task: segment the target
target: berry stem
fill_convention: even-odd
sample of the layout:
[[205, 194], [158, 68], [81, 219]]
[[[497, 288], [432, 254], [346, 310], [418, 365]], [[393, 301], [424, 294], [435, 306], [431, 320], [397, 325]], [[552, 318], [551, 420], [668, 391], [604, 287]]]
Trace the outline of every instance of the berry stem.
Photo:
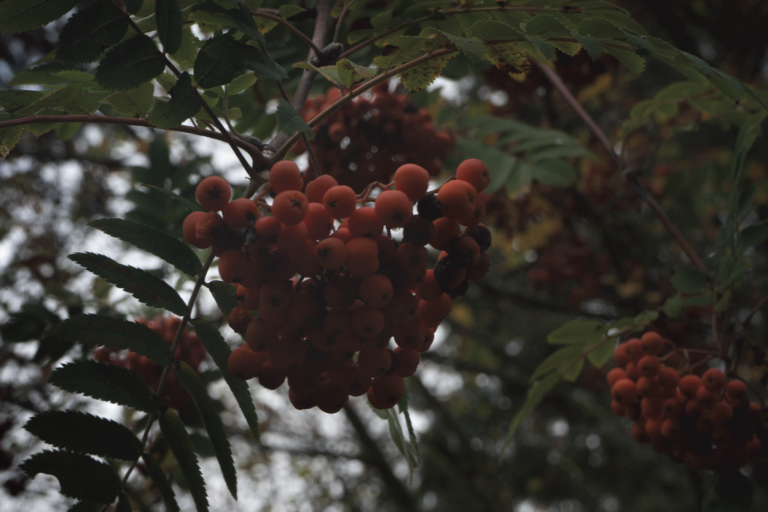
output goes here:
[[554, 69], [540, 62], [536, 62], [537, 67], [541, 70], [552, 84], [561, 94], [569, 105], [582, 120], [604, 148], [619, 171], [623, 172], [625, 176], [636, 189], [662, 223], [667, 230], [678, 243], [683, 251], [698, 269], [708, 274], [706, 266], [689, 244], [633, 173], [628, 171], [626, 164], [614, 150], [608, 138], [591, 117], [578, 102], [562, 81]]
[[321, 49], [308, 37], [289, 22], [281, 17], [270, 14], [261, 9], [250, 11], [251, 15], [268, 19], [285, 27], [291, 32], [297, 36], [310, 47], [311, 50], [317, 55], [321, 54]]

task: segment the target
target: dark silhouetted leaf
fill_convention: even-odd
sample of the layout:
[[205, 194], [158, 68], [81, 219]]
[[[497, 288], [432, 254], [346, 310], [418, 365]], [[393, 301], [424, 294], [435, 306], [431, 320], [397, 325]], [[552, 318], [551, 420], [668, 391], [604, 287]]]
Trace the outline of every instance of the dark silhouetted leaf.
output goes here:
[[199, 339], [216, 364], [236, 399], [245, 417], [254, 438], [258, 441], [260, 436], [257, 413], [247, 383], [232, 376], [228, 370], [228, 360], [231, 353], [231, 349], [222, 336], [219, 330], [207, 320], [203, 319], [192, 320], [192, 322]]
[[148, 114], [147, 120], [153, 125], [162, 128], [172, 128], [180, 125], [186, 120], [192, 117], [199, 112], [202, 106], [199, 96], [192, 86], [190, 75], [185, 71], [179, 78], [177, 82], [171, 90], [172, 98], [167, 102], [157, 102]]
[[157, 461], [151, 454], [143, 453], [142, 458], [145, 464], [148, 473], [154, 484], [161, 496], [168, 512], [177, 512], [180, 510], [175, 498], [173, 490], [165, 474]]
[[148, 413], [154, 413], [157, 409], [157, 402], [153, 399], [152, 390], [140, 376], [134, 372], [118, 366], [93, 360], [80, 360], [64, 365], [55, 369], [48, 378], [48, 383], [70, 392], [79, 393], [97, 399], [128, 407]]
[[121, 489], [121, 482], [119, 477], [110, 466], [85, 455], [60, 451], [43, 451], [32, 456], [21, 464], [20, 469], [31, 477], [41, 473], [52, 475], [58, 479], [61, 487], [61, 494], [72, 498], [99, 503], [113, 503]]
[[94, 346], [106, 346], [112, 348], [130, 350], [148, 358], [163, 366], [170, 364], [172, 357], [169, 347], [161, 336], [154, 330], [143, 324], [101, 315], [78, 315], [61, 322], [54, 330], [54, 334], [60, 338]]
[[174, 266], [178, 269], [193, 277], [197, 276], [202, 270], [202, 264], [196, 254], [183, 242], [153, 228], [138, 223], [116, 218], [111, 219], [101, 219], [90, 222], [89, 226], [96, 228], [109, 235], [129, 243], [160, 258]]
[[77, 411], [47, 411], [35, 415], [25, 424], [24, 428], [47, 443], [59, 448], [72, 452], [89, 454], [127, 461], [134, 461], [141, 452], [141, 444], [138, 438], [125, 426], [117, 422]]
[[186, 304], [172, 287], [159, 278], [142, 269], [120, 264], [103, 255], [91, 253], [77, 253], [67, 256], [73, 261], [114, 285], [132, 294], [137, 300], [150, 306], [166, 309], [180, 316], [184, 316], [186, 309]]
[[79, 4], [81, 0], [7, 0], [0, 4], [0, 33], [16, 33], [39, 28], [59, 18]]
[[237, 500], [237, 477], [230, 444], [226, 436], [223, 424], [213, 402], [209, 396], [205, 386], [196, 373], [188, 364], [183, 361], [174, 365], [174, 372], [179, 382], [190, 395], [200, 415], [212, 444], [225, 481], [232, 496]]
[[198, 512], [208, 511], [208, 503], [205, 485], [191, 441], [183, 423], [176, 413], [172, 409], [168, 409], [159, 415], [159, 423], [163, 436], [177, 460], [180, 469], [188, 485]]
[[106, 88], [120, 91], [129, 90], [149, 81], [163, 73], [166, 65], [162, 55], [151, 38], [145, 35], [138, 35], [131, 38], [124, 40], [110, 49], [100, 63], [96, 71], [96, 81]]
[[167, 53], [172, 54], [177, 52], [181, 46], [182, 28], [182, 15], [179, 0], [155, 0], [155, 9], [157, 29], [158, 36], [163, 46], [163, 50]]
[[177, 203], [182, 206], [186, 209], [191, 212], [200, 211], [206, 211], [202, 207], [195, 203], [179, 195], [160, 187], [154, 185], [143, 183], [142, 186], [146, 187], [167, 197], [173, 200]]
[[76, 13], [67, 20], [67, 24], [61, 30], [56, 48], [56, 58], [62, 61], [72, 63], [92, 62], [98, 59], [105, 49], [121, 41], [127, 32], [128, 22], [119, 8], [112, 2], [108, 0], [100, 0], [76, 12]]
[[301, 116], [291, 104], [281, 97], [277, 111], [277, 116], [278, 130], [287, 135], [292, 135], [298, 132], [305, 133], [310, 140], [314, 139], [315, 133], [307, 124]]

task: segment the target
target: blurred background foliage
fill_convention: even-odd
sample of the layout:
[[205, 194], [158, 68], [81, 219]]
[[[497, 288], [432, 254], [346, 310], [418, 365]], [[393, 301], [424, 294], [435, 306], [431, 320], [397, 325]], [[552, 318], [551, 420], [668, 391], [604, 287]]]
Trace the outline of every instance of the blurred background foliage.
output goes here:
[[[459, 302], [408, 388], [422, 462], [409, 482], [407, 464], [390, 440], [387, 427], [360, 399], [334, 417], [289, 408], [285, 389], [273, 394], [252, 383], [262, 430], [262, 444], [254, 442], [238, 412], [224, 414], [243, 484], [240, 502], [232, 502], [221, 482], [210, 487], [213, 510], [277, 510], [599, 511], [698, 510], [713, 475], [692, 472], [632, 440], [627, 422], [612, 415], [603, 370], [586, 365], [576, 385], [560, 384], [524, 423], [499, 465], [497, 461], [511, 417], [522, 405], [531, 371], [553, 350], [543, 339], [557, 326], [579, 317], [612, 320], [662, 306], [674, 292], [669, 282], [675, 265], [686, 262], [678, 247], [546, 79], [535, 67], [522, 82], [493, 67], [474, 65], [461, 55], [451, 60], [437, 89], [412, 95], [414, 108], [427, 108], [437, 128], [449, 128], [458, 142], [445, 167], [450, 174], [459, 160], [492, 149], [503, 156], [513, 153], [503, 143], [504, 130], [484, 129], [479, 119], [512, 120], [567, 134], [591, 156], [566, 156], [577, 172], [572, 182], [562, 184], [520, 183], [496, 169], [499, 187], [487, 201], [488, 225], [494, 227], [493, 267], [487, 280], [474, 284]], [[44, 384], [53, 365], [89, 355], [49, 335], [52, 325], [82, 311], [151, 318], [158, 311], [139, 305], [65, 259], [70, 252], [89, 250], [131, 258], [148, 258], [97, 236], [86, 223], [100, 217], [124, 217], [179, 235], [184, 211], [148, 184], [190, 197], [198, 180], [216, 172], [238, 186], [246, 181], [226, 147], [177, 134], [130, 127], [61, 125], [38, 136], [27, 135], [0, 165], [0, 500], [4, 510], [64, 510], [67, 506], [51, 477], [29, 481], [15, 468], [38, 445], [21, 427], [32, 413], [71, 404], [72, 399]], [[717, 242], [731, 186], [728, 172], [740, 118], [738, 108], [710, 91], [669, 103], [643, 115], [632, 108], [683, 77], [655, 61], [638, 77], [608, 55], [593, 63], [583, 52], [574, 58], [560, 54], [557, 70], [576, 97], [620, 147], [648, 189], [700, 254], [708, 254]], [[760, 89], [768, 76], [768, 3], [750, 0], [700, 0], [677, 2], [618, 0], [651, 33]], [[53, 50], [61, 22], [33, 32], [0, 36], [0, 87], [24, 84], [24, 69]], [[275, 128], [275, 85], [265, 80], [230, 98], [229, 107], [241, 110], [233, 125], [240, 132], [268, 141]], [[749, 153], [746, 176], [754, 195], [746, 198], [745, 219], [752, 223], [766, 219], [768, 145], [762, 135]], [[766, 243], [749, 250], [752, 267], [734, 293], [733, 319], [742, 319], [765, 293]], [[660, 317], [655, 326], [681, 346], [701, 346], [706, 340], [705, 310], [688, 306], [680, 319]], [[740, 371], [765, 391], [765, 368], [756, 357], [766, 346], [766, 318], [758, 312], [747, 338], [754, 347]], [[305, 49], [280, 25], [267, 37], [269, 53], [285, 68], [305, 58]], [[768, 464], [746, 467], [755, 485], [754, 512], [768, 508]], [[350, 30], [370, 27], [369, 14], [402, 2], [358, 1]], [[128, 486], [135, 511], [163, 508], [153, 487]], [[218, 478], [207, 439], [200, 435], [196, 446], [206, 478]], [[157, 259], [155, 271], [182, 291], [192, 286]], [[197, 315], [225, 321], [211, 299], [201, 301]], [[212, 389], [224, 408], [235, 410], [211, 373]], [[360, 52], [355, 62], [367, 65], [375, 53]], [[314, 93], [325, 94], [329, 85], [317, 79]], [[300, 73], [293, 71], [285, 89], [295, 88]], [[294, 24], [311, 35], [312, 19]], [[84, 401], [79, 406], [92, 411], [95, 405]], [[234, 347], [238, 336], [227, 330]]]

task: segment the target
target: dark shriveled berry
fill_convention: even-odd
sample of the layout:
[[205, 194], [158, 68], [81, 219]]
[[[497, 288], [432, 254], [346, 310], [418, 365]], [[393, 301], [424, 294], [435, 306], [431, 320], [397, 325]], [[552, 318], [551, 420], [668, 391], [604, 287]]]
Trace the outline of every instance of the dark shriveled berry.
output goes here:
[[416, 246], [422, 247], [428, 244], [431, 240], [434, 234], [435, 230], [433, 223], [420, 215], [414, 215], [403, 228], [403, 239], [408, 242]]
[[466, 295], [468, 289], [469, 283], [469, 279], [464, 279], [464, 281], [456, 287], [447, 290], [444, 292], [454, 299], [461, 296]]
[[435, 194], [428, 194], [418, 201], [417, 206], [418, 215], [430, 221], [433, 221], [443, 216], [442, 210], [442, 206]]
[[436, 281], [441, 288], [446, 289], [453, 279], [454, 279], [455, 275], [460, 269], [457, 265], [455, 265], [451, 256], [446, 256], [439, 260], [434, 267], [434, 277]]
[[464, 231], [463, 236], [468, 236], [472, 238], [476, 241], [479, 246], [481, 251], [486, 251], [490, 248], [492, 239], [490, 231], [484, 226], [479, 225], [475, 226], [469, 227]]

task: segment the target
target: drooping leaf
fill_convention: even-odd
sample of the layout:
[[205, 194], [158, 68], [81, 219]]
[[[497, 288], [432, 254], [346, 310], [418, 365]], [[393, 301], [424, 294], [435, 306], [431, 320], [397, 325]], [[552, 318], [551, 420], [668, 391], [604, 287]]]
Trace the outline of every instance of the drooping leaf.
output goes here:
[[339, 77], [344, 86], [351, 89], [352, 85], [360, 81], [366, 80], [376, 75], [376, 71], [366, 67], [358, 65], [346, 59], [341, 59], [335, 66]]
[[108, 419], [77, 411], [57, 411], [51, 410], [34, 415], [24, 426], [27, 431], [51, 445], [71, 452], [89, 454], [127, 461], [134, 461], [141, 452], [141, 444], [138, 438], [124, 425]]
[[208, 510], [208, 503], [205, 485], [191, 441], [183, 423], [174, 410], [169, 408], [159, 415], [159, 423], [163, 436], [179, 464], [179, 468], [184, 476], [198, 512], [204, 512]]
[[100, 0], [78, 11], [68, 19], [67, 23], [60, 32], [58, 42], [56, 46], [56, 58], [62, 61], [72, 63], [92, 62], [98, 59], [105, 50], [123, 39], [128, 29], [128, 22], [122, 12], [113, 2], [106, 0]]
[[72, 498], [99, 503], [113, 503], [121, 489], [121, 482], [119, 477], [109, 465], [85, 455], [61, 451], [44, 451], [34, 455], [22, 463], [20, 467], [29, 477], [33, 477], [40, 473], [48, 474], [57, 478], [61, 487], [61, 494]]
[[228, 370], [228, 361], [231, 350], [218, 329], [206, 319], [197, 319], [192, 322], [199, 339], [218, 367], [225, 381], [229, 386], [239, 405], [254, 437], [258, 441], [260, 436], [257, 413], [247, 383], [231, 375]]
[[237, 500], [237, 477], [230, 444], [225, 433], [223, 424], [213, 402], [209, 396], [205, 386], [196, 373], [188, 364], [183, 361], [174, 365], [174, 373], [182, 387], [189, 393], [200, 415], [212, 444], [225, 481], [232, 496]]
[[299, 132], [305, 133], [310, 140], [314, 139], [315, 133], [307, 124], [298, 112], [293, 107], [289, 102], [282, 98], [279, 101], [277, 112], [277, 122], [279, 131], [287, 135], [292, 135]]
[[200, 87], [205, 88], [209, 88], [227, 84], [235, 80], [238, 76], [243, 75], [245, 71], [238, 63], [222, 61], [221, 59], [210, 54], [207, 50], [211, 45], [219, 44], [223, 41], [234, 40], [228, 35], [222, 36], [215, 36], [207, 41], [198, 53], [194, 65], [194, 69], [195, 79]]
[[145, 452], [142, 456], [147, 472], [152, 480], [162, 499], [168, 512], [179, 512], [180, 509], [176, 501], [173, 490], [165, 474], [157, 461], [152, 455]]
[[47, 94], [30, 104], [20, 109], [22, 111], [32, 115], [46, 108], [56, 107], [64, 109], [77, 103], [83, 91], [83, 84], [79, 83], [72, 83], [60, 89], [55, 90]]
[[521, 423], [536, 407], [543, 399], [546, 394], [553, 388], [560, 378], [559, 372], [552, 372], [544, 378], [532, 384], [527, 393], [527, 399], [524, 405], [514, 416], [511, 423], [503, 446], [498, 460], [502, 461], [504, 451], [513, 438], [516, 431]]
[[577, 320], [565, 324], [551, 332], [547, 337], [547, 341], [551, 344], [580, 345], [591, 344], [602, 338], [609, 328], [603, 322], [592, 320]]
[[178, 81], [171, 91], [172, 98], [167, 102], [157, 102], [152, 109], [148, 112], [147, 119], [149, 123], [160, 128], [172, 128], [180, 125], [188, 119], [196, 115], [202, 107], [198, 94], [192, 86], [190, 76], [186, 71], [179, 76]]
[[158, 230], [138, 223], [117, 218], [111, 219], [101, 219], [90, 222], [89, 226], [96, 228], [109, 235], [129, 243], [164, 260], [190, 276], [195, 277], [202, 271], [202, 265], [199, 258], [185, 243]]
[[42, 97], [45, 93], [41, 91], [13, 90], [0, 90], [0, 107], [7, 111], [12, 112], [33, 103]]
[[26, 130], [20, 126], [0, 129], [0, 158], [5, 158], [14, 148]]
[[617, 48], [610, 46], [604, 46], [606, 52], [618, 59], [621, 63], [633, 72], [639, 75], [645, 70], [645, 59], [632, 51]]
[[157, 409], [157, 403], [152, 396], [152, 390], [140, 376], [134, 372], [118, 366], [93, 360], [80, 360], [63, 365], [55, 369], [48, 378], [48, 383], [70, 392], [83, 394], [90, 397], [128, 407], [148, 413], [154, 413]]
[[96, 71], [96, 81], [101, 85], [109, 89], [121, 91], [129, 90], [149, 81], [163, 73], [166, 65], [162, 55], [151, 38], [142, 34], [124, 40], [111, 48], [100, 62], [99, 66]]
[[307, 10], [294, 5], [286, 4], [281, 4], [279, 10], [280, 16], [286, 19], [306, 11]]
[[58, 19], [81, 2], [77, 0], [7, 0], [0, 4], [0, 33], [16, 33], [36, 29]]
[[176, 53], [181, 46], [182, 28], [182, 15], [179, 0], [155, 0], [155, 11], [157, 27], [157, 33], [165, 52], [171, 54]]
[[417, 438], [412, 423], [409, 411], [408, 393], [406, 388], [404, 395], [398, 403], [398, 410], [405, 416], [407, 429], [408, 429], [410, 443], [413, 447], [415, 452], [417, 462], [420, 462], [420, 456]]
[[241, 3], [237, 9], [225, 9], [210, 1], [206, 1], [201, 3], [194, 5], [188, 17], [192, 20], [199, 21], [205, 23], [215, 23], [225, 27], [233, 27], [240, 31], [252, 40], [263, 44], [267, 42], [264, 37], [246, 6]]
[[142, 6], [144, 0], [122, 0], [125, 6], [127, 11], [131, 14], [137, 14]]
[[472, 62], [480, 62], [483, 58], [485, 54], [485, 43], [476, 37], [468, 38], [460, 37], [449, 34], [445, 34], [446, 37], [461, 50], [463, 54], [467, 56]]
[[606, 364], [613, 354], [614, 348], [613, 338], [608, 340], [604, 341], [596, 348], [590, 352], [587, 356], [588, 361], [597, 368], [601, 368]]
[[148, 82], [128, 91], [113, 93], [102, 100], [113, 107], [122, 116], [134, 118], [145, 118], [152, 104], [154, 88], [152, 82]]
[[235, 95], [249, 88], [254, 85], [257, 81], [257, 77], [252, 74], [246, 74], [238, 77], [231, 81], [227, 87], [227, 92], [231, 95]]
[[126, 349], [146, 357], [163, 366], [169, 365], [172, 360], [172, 355], [168, 346], [162, 337], [156, 331], [141, 323], [122, 320], [107, 316], [101, 315], [82, 314], [71, 317], [57, 325], [53, 332], [57, 336], [63, 339], [94, 346], [104, 346], [121, 350]]
[[144, 270], [118, 263], [103, 255], [92, 253], [77, 253], [68, 256], [71, 260], [114, 285], [130, 293], [139, 301], [153, 307], [163, 308], [180, 316], [184, 316], [186, 309], [186, 304], [172, 287], [159, 278]]
[[537, 163], [531, 166], [531, 178], [536, 180], [544, 184], [559, 187], [565, 187], [575, 182], [577, 175], [576, 171], [571, 164], [560, 158], [552, 158]]
[[287, 72], [268, 55], [265, 54], [255, 47], [242, 42], [227, 39], [223, 39], [205, 46], [205, 50], [211, 58], [218, 59], [223, 62], [233, 64], [244, 70], [250, 70], [273, 80], [280, 81], [288, 77]]
[[708, 282], [709, 276], [703, 272], [693, 267], [680, 265], [676, 267], [675, 272], [671, 279], [671, 284], [678, 290], [685, 293], [699, 293], [705, 291], [709, 288]]
[[201, 206], [181, 196], [163, 188], [150, 184], [142, 183], [141, 185], [148, 188], [153, 191], [161, 194], [166, 197], [171, 199], [190, 212], [201, 211], [206, 211]]
[[339, 69], [334, 65], [317, 67], [306, 62], [298, 62], [293, 65], [293, 67], [310, 71], [315, 71], [331, 82], [334, 86], [341, 89], [347, 86], [341, 77]]
[[563, 369], [576, 361], [583, 354], [584, 348], [582, 344], [570, 345], [559, 349], [546, 358], [537, 367], [529, 379], [529, 382], [533, 382], [539, 379], [555, 369]]

